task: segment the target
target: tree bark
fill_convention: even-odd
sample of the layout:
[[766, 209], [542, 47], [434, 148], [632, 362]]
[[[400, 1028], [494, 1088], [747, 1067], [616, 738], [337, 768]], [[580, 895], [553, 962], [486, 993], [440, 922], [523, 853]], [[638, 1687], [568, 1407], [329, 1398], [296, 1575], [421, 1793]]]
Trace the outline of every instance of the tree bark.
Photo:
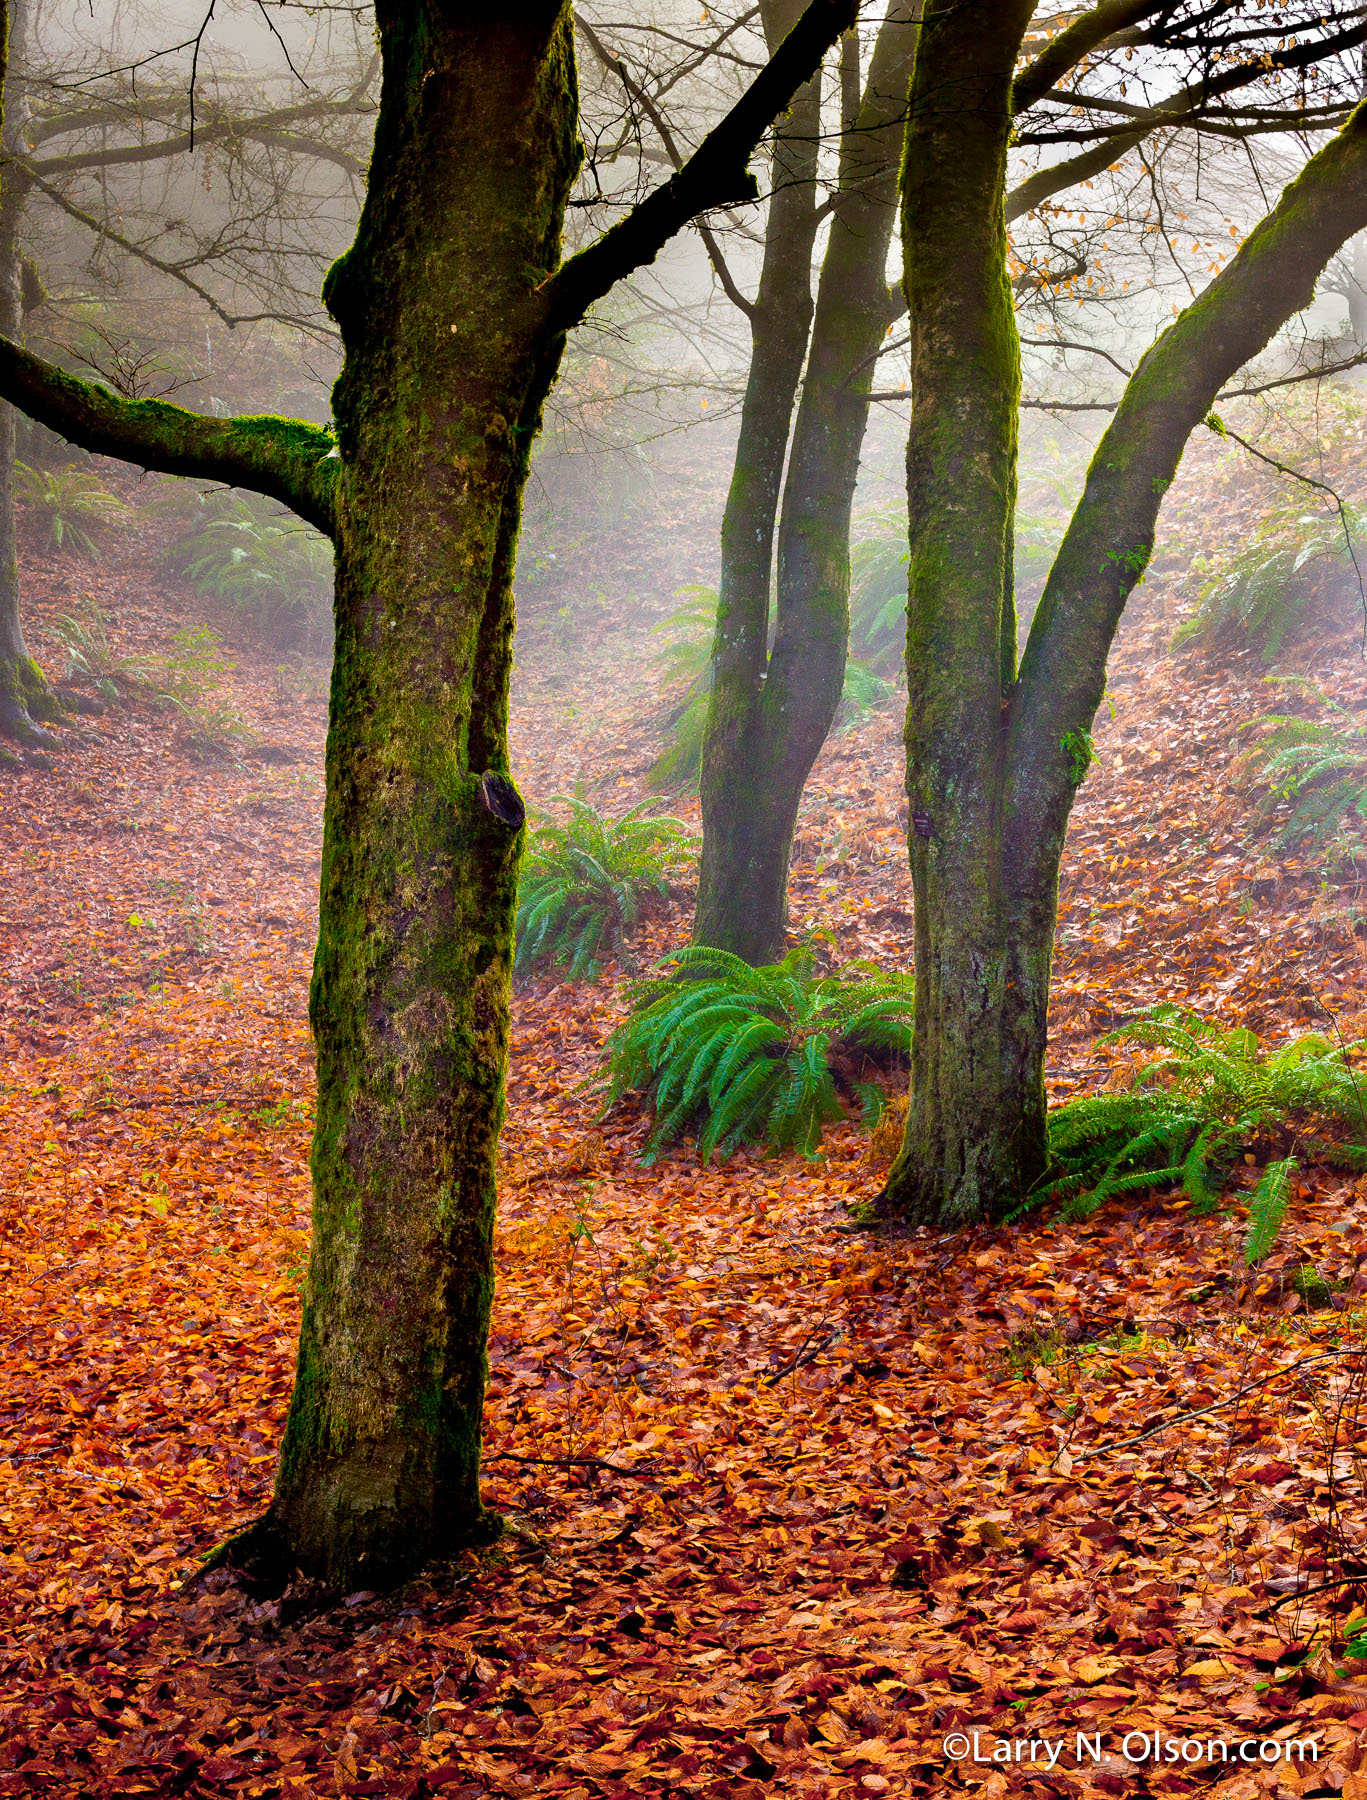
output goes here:
[[905, 1145], [891, 1172], [884, 1202], [910, 1218], [956, 1223], [987, 1215], [1002, 1192], [1027, 1188], [1044, 1166], [1042, 1090], [1034, 1094], [1025, 1019], [1038, 1009], [1013, 952], [1011, 906], [1001, 862], [1000, 774], [1003, 745], [1003, 698], [1015, 676], [1016, 622], [1011, 564], [1019, 387], [1019, 347], [1007, 270], [1004, 207], [1012, 73], [1031, 10], [1029, 0], [993, 0], [986, 12], [936, 0], [925, 11], [911, 94], [903, 185], [905, 284], [910, 310], [913, 415], [908, 445], [909, 577], [907, 764], [917, 981], [911, 1099]]
[[[963, 30], [949, 0], [927, 13], [909, 123], [904, 224], [912, 334], [914, 407], [907, 468], [911, 509], [907, 747], [917, 978], [911, 1102], [906, 1138], [879, 1205], [909, 1221], [951, 1226], [997, 1217], [1024, 1198], [1047, 1167], [1043, 1062], [1059, 867], [1068, 817], [1091, 754], [1090, 728], [1104, 691], [1107, 656], [1128, 596], [1147, 565], [1160, 504], [1189, 438], [1224, 384], [1312, 299], [1317, 276], [1340, 245], [1367, 222], [1367, 104], [1309, 164], [1232, 260], [1143, 357], [1100, 444], [1043, 594], [1017, 675], [1009, 551], [1016, 448], [1017, 348], [1003, 258], [1004, 135], [1001, 67], [990, 86], [983, 66], [999, 36]], [[1023, 9], [1005, 2], [997, 9], [1013, 31]]]
[[[27, 647], [21, 624], [15, 509], [16, 416], [12, 405], [0, 400], [0, 734], [28, 747], [55, 748], [60, 740], [39, 722], [61, 719], [65, 713]], [[0, 180], [0, 336], [15, 341], [22, 330], [20, 226], [26, 186], [11, 168]], [[0, 138], [10, 156], [15, 153], [22, 115], [15, 91], [22, 79], [28, 31], [28, 0], [12, 0], [9, 12], [10, 43], [4, 78], [4, 128]]]
[[[850, 520], [877, 349], [901, 306], [886, 280], [903, 116], [915, 42], [914, 9], [893, 1], [877, 39], [861, 102], [855, 65], [831, 224], [814, 310], [809, 297], [813, 232], [804, 236], [771, 210], [764, 268], [774, 311], [757, 310], [742, 427], [722, 537], [722, 583], [702, 777], [703, 846], [693, 940], [763, 964], [783, 954], [791, 842], [804, 787], [839, 707], [848, 645]], [[776, 519], [778, 544], [774, 642], [766, 655]], [[783, 294], [799, 288], [806, 305], [800, 316], [806, 368], [795, 335], [800, 311]], [[800, 381], [801, 390], [789, 449], [787, 434]]]
[[[771, 167], [771, 194], [759, 288], [751, 316], [751, 355], [732, 476], [722, 523], [719, 593], [700, 784], [703, 838], [693, 942], [729, 950], [753, 963], [771, 961], [779, 953], [770, 922], [785, 913], [790, 828], [769, 809], [768, 769], [754, 764], [766, 668], [776, 521], [793, 414], [813, 313], [811, 262], [819, 220], [816, 187], [820, 130], [821, 78], [819, 73], [800, 90], [776, 135]], [[765, 7], [766, 33], [772, 42], [783, 35], [797, 6], [790, 0]]]
[[515, 542], [528, 458], [563, 341], [542, 342], [528, 296], [558, 264], [562, 218], [580, 156], [569, 13], [556, 4], [519, 8], [520, 20], [447, 23], [455, 9], [388, 5], [379, 11], [385, 66], [379, 129], [356, 243], [330, 274], [324, 297], [342, 333], [346, 362], [333, 400], [345, 479], [338, 501], [336, 619], [319, 936], [309, 1008], [318, 1054], [314, 1237], [296, 1377], [275, 1500], [257, 1538], [331, 1580], [371, 1583], [495, 1533], [479, 1494], [480, 1435], [493, 1272], [495, 1153], [503, 1106], [514, 901], [523, 812], [509, 776], [506, 729]]

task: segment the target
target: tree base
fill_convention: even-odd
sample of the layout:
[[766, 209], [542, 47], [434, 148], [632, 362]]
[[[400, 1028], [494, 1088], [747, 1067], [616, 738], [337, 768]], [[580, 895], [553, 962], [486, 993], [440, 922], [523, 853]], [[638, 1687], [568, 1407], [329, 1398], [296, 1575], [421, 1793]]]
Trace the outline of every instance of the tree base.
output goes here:
[[286, 1529], [273, 1508], [203, 1557], [197, 1570], [186, 1581], [181, 1592], [190, 1592], [216, 1571], [229, 1571], [244, 1579], [255, 1591], [274, 1598], [299, 1581], [310, 1583], [322, 1594], [344, 1593], [360, 1586], [375, 1589], [394, 1588], [417, 1573], [421, 1567], [463, 1550], [482, 1550], [497, 1542], [508, 1529], [502, 1514], [483, 1506], [457, 1541], [448, 1543], [443, 1550], [416, 1560], [400, 1546], [381, 1564], [370, 1558], [364, 1568], [350, 1569], [333, 1561], [317, 1567], [313, 1558], [303, 1559], [291, 1545]]
[[922, 1170], [905, 1154], [894, 1163], [885, 1185], [870, 1203], [873, 1216], [882, 1223], [909, 1228], [924, 1226], [946, 1232], [996, 1223], [1018, 1203], [1017, 1193], [999, 1187], [986, 1194], [980, 1179], [965, 1178], [955, 1187], [945, 1180], [942, 1170]]
[[66, 718], [66, 709], [32, 658], [24, 656], [0, 661], [0, 736], [8, 738], [25, 748], [52, 751], [61, 749], [61, 738], [55, 733], [45, 729], [40, 721], [59, 722]]

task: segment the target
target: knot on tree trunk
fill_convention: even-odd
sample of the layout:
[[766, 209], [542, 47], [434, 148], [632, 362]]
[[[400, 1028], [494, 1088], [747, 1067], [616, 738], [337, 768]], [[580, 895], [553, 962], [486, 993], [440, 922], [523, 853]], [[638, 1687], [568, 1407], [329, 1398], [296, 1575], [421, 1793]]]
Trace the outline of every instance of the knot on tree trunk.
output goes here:
[[525, 807], [513, 783], [498, 771], [488, 770], [480, 777], [479, 800], [483, 808], [495, 818], [513, 830], [521, 829], [525, 821]]

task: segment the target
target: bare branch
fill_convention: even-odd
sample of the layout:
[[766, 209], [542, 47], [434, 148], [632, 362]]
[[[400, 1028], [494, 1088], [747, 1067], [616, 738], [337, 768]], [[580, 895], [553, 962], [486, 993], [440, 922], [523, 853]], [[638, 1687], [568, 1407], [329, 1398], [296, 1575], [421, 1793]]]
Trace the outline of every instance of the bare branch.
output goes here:
[[374, 104], [348, 101], [317, 101], [239, 118], [228, 118], [147, 143], [128, 144], [42, 158], [22, 164], [30, 172], [45, 177], [151, 162], [192, 150], [197, 145], [249, 138], [338, 162], [350, 173], [365, 174], [363, 161], [320, 140], [286, 132], [286, 127], [302, 122], [374, 116]]
[[1053, 36], [1048, 44], [1016, 78], [1013, 84], [1011, 110], [1020, 115], [1049, 94], [1060, 78], [1119, 31], [1165, 9], [1166, 0], [1102, 0], [1099, 4]]
[[[599, 62], [617, 76], [629, 98], [639, 105], [653, 126], [675, 171], [682, 169], [685, 161], [666, 118], [642, 84], [633, 78], [623, 58], [613, 56], [590, 25], [576, 12], [575, 26]], [[726, 262], [715, 234], [705, 222], [698, 220], [696, 226], [719, 282], [728, 299], [747, 317], [754, 317], [755, 307], [739, 288]]]
[[[1266, 77], [1269, 71], [1267, 57], [1261, 56], [1204, 76], [1168, 97], [1131, 124], [1110, 129], [1103, 142], [1068, 160], [1039, 170], [1022, 182], [1007, 196], [1006, 215], [1009, 222], [1032, 210], [1051, 196], [1109, 168], [1156, 130], [1195, 123], [1211, 100]], [[1318, 38], [1278, 52], [1276, 68], [1280, 71], [1311, 66], [1330, 56], [1367, 43], [1367, 18], [1331, 37]], [[1080, 103], [1080, 98], [1069, 95], [1070, 103]]]
[[756, 199], [757, 186], [747, 164], [766, 129], [817, 67], [836, 39], [856, 22], [858, 0], [812, 0], [797, 23], [743, 95], [677, 173], [639, 203], [628, 216], [559, 269], [539, 290], [545, 324], [551, 330], [565, 330], [582, 318], [590, 306], [626, 274], [652, 261], [673, 234], [704, 210]]

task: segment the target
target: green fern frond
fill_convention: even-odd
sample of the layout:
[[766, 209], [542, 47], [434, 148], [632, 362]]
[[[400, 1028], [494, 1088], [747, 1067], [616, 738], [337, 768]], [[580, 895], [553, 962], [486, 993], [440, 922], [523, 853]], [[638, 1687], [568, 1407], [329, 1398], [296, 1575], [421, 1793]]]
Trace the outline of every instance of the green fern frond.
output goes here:
[[[1345, 1131], [1351, 1142], [1331, 1146], [1343, 1166], [1367, 1166], [1367, 1084], [1348, 1059], [1358, 1045], [1333, 1045], [1322, 1033], [1307, 1033], [1268, 1054], [1248, 1029], [1230, 1027], [1166, 1004], [1108, 1034], [1104, 1042], [1126, 1042], [1160, 1051], [1129, 1090], [1081, 1097], [1055, 1110], [1049, 1118], [1050, 1180], [1041, 1190], [1043, 1198], [1067, 1199], [1070, 1216], [1085, 1217], [1111, 1195], [1177, 1180], [1199, 1211], [1214, 1206], [1230, 1163], [1243, 1151], [1297, 1123], [1332, 1123]], [[1325, 1142], [1317, 1136], [1311, 1140], [1321, 1155]]]
[[1172, 640], [1173, 649], [1190, 642], [1214, 642], [1241, 636], [1262, 649], [1264, 660], [1271, 663], [1326, 577], [1349, 575], [1367, 537], [1367, 515], [1353, 506], [1320, 515], [1306, 515], [1291, 504], [1272, 512], [1222, 570], [1200, 589], [1196, 613], [1179, 628]]
[[1244, 1246], [1244, 1258], [1247, 1266], [1254, 1267], [1263, 1261], [1274, 1246], [1286, 1213], [1291, 1178], [1298, 1166], [1295, 1158], [1286, 1158], [1268, 1166], [1249, 1200], [1249, 1224]]
[[627, 988], [628, 1016], [609, 1039], [604, 1089], [608, 1106], [633, 1090], [652, 1102], [657, 1117], [647, 1146], [652, 1157], [667, 1141], [696, 1131], [701, 1157], [728, 1156], [743, 1140], [765, 1140], [815, 1157], [825, 1124], [843, 1115], [829, 1056], [836, 1042], [906, 1045], [912, 998], [910, 977], [892, 976], [867, 965], [817, 977], [812, 950], [800, 945], [776, 964], [753, 966], [728, 952], [693, 945], [670, 956], [663, 972]]
[[682, 820], [637, 806], [615, 820], [598, 813], [586, 800], [574, 795], [556, 797], [551, 803], [565, 808], [567, 817], [541, 816], [534, 820], [520, 883], [515, 922], [514, 973], [524, 975], [543, 962], [566, 967], [569, 980], [596, 979], [608, 955], [622, 944], [640, 920], [643, 901], [648, 894], [667, 895], [671, 882], [690, 870], [697, 852], [694, 840]]

